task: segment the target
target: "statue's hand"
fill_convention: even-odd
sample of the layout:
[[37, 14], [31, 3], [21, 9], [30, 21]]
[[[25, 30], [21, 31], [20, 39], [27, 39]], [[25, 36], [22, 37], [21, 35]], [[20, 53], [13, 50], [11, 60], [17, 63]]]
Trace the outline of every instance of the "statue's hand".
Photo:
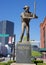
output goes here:
[[34, 19], [35, 18], [37, 18], [39, 17], [35, 15], [37, 14], [33, 14]]
[[35, 16], [35, 18], [38, 18], [38, 16]]

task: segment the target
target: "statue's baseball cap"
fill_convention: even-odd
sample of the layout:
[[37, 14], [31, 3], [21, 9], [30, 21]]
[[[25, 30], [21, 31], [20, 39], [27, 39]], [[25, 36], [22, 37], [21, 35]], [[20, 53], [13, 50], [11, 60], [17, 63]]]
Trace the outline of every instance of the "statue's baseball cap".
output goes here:
[[29, 8], [29, 6], [25, 5], [23, 9]]

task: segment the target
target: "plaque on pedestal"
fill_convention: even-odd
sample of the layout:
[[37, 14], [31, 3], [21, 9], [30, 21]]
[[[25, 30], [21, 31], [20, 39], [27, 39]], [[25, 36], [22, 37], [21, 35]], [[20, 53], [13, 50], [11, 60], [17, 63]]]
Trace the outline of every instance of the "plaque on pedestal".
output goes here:
[[20, 41], [17, 45], [16, 52], [16, 62], [19, 63], [31, 63], [31, 46], [30, 42], [21, 42], [20, 44]]

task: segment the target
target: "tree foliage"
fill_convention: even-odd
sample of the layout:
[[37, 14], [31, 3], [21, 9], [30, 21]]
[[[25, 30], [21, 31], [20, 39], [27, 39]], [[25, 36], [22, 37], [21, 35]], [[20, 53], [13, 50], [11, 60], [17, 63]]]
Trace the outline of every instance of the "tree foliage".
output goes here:
[[32, 56], [35, 57], [39, 57], [43, 55], [39, 52], [37, 51], [32, 51]]

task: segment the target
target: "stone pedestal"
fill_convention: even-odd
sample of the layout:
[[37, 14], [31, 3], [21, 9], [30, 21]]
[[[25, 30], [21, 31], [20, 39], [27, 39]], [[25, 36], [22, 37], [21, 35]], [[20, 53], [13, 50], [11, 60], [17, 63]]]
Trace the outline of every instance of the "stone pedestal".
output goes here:
[[20, 41], [17, 45], [16, 52], [16, 62], [19, 63], [31, 63], [31, 46], [30, 42], [21, 42], [20, 44]]

